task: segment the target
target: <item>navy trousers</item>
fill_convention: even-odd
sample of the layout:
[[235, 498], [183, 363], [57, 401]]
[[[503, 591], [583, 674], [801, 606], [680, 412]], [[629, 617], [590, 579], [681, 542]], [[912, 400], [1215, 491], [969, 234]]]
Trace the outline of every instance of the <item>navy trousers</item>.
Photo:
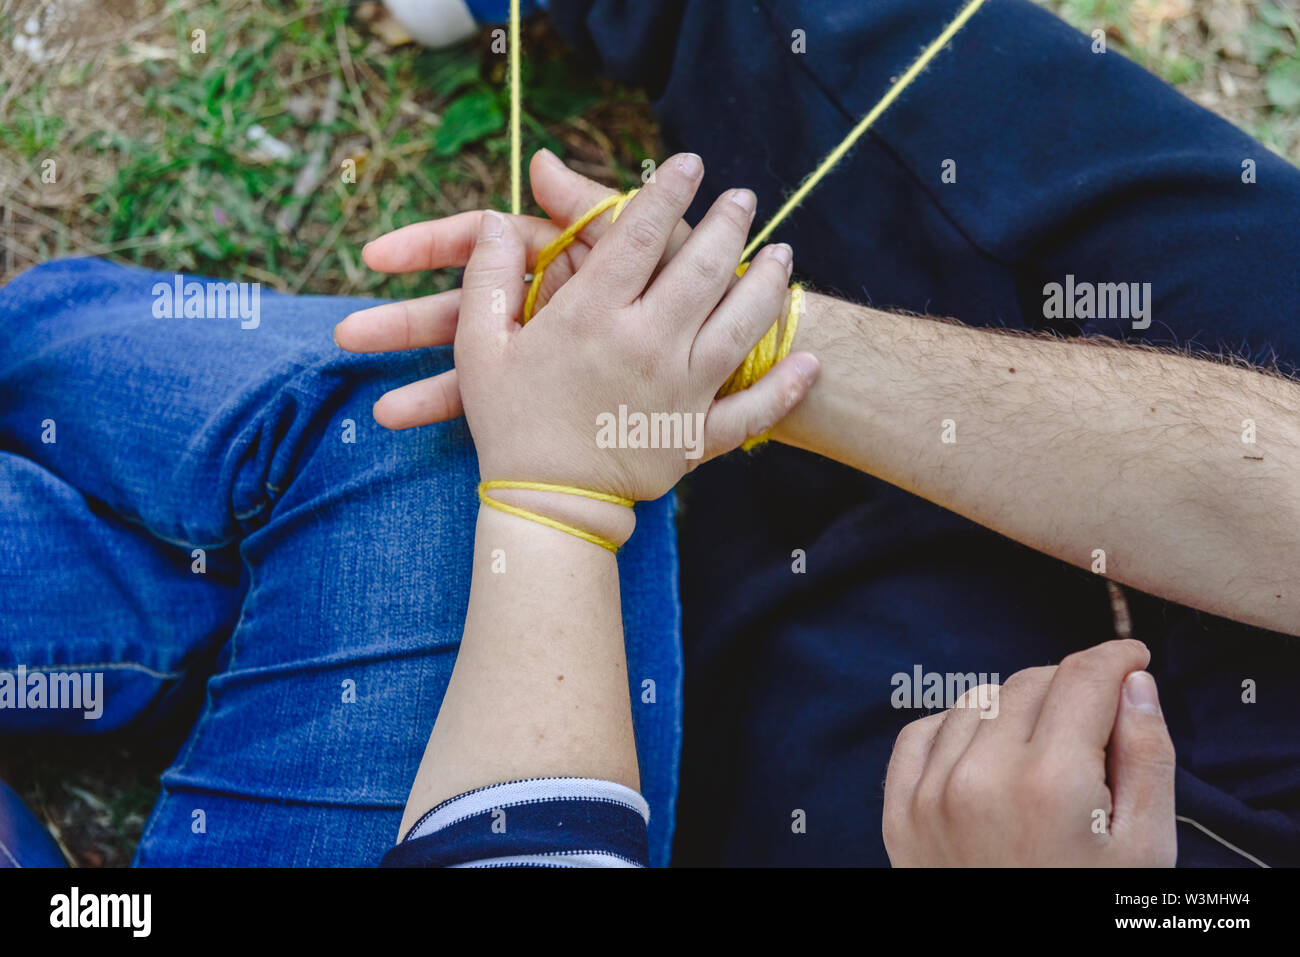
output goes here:
[[[990, 0], [777, 234], [795, 249], [797, 271], [816, 288], [874, 306], [952, 317], [972, 325], [1107, 336], [1232, 354], [1294, 372], [1300, 355], [1300, 171], [1115, 52], [1095, 53], [1091, 39], [1024, 0]], [[895, 735], [923, 712], [891, 706], [892, 675], [922, 671], [1011, 674], [1106, 640], [1114, 631], [1102, 580], [1017, 544], [893, 487], [808, 453], [768, 444], [753, 455], [733, 455], [698, 470], [681, 493], [679, 528], [686, 672], [685, 732], [675, 864], [886, 864], [880, 828], [883, 777]], [[647, 5], [607, 0], [552, 0], [551, 16], [573, 43], [605, 72], [649, 89], [669, 147], [700, 152], [708, 171], [695, 214], [723, 188], [742, 185], [758, 191], [760, 224], [958, 11], [961, 0], [672, 0]], [[1135, 635], [1147, 642], [1177, 753], [1180, 865], [1300, 865], [1300, 643], [1130, 591]], [[1152, 283], [1151, 325], [1136, 331], [1128, 320], [1045, 320], [1043, 285], [1069, 276], [1079, 281]], [[792, 573], [793, 550], [806, 552], [806, 572]]]

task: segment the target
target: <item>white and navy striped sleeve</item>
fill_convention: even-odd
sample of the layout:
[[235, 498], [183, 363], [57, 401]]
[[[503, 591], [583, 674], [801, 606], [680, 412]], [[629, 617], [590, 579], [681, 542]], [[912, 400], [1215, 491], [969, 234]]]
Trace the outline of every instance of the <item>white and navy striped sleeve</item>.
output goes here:
[[382, 867], [648, 867], [648, 804], [638, 792], [613, 782], [583, 778], [539, 778], [498, 784], [470, 791], [443, 802], [422, 816], [405, 837], [382, 857]]

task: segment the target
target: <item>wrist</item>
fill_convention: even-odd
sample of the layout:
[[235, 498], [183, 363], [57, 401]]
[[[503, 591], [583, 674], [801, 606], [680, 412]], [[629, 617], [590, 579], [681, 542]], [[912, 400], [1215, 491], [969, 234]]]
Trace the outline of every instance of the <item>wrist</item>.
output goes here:
[[[578, 494], [560, 491], [524, 488], [494, 488], [486, 493], [494, 502], [525, 511], [587, 534], [618, 548], [624, 544], [635, 529], [635, 513], [630, 506], [585, 497]], [[527, 522], [539, 527], [547, 527], [547, 523], [519, 515], [507, 515], [510, 521]], [[572, 533], [556, 529], [556, 533], [574, 537]]]

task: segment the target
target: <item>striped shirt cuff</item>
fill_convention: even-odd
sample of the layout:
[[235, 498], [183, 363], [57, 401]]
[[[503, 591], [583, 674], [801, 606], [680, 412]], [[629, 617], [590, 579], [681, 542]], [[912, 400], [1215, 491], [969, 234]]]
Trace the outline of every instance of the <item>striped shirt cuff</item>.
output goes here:
[[423, 815], [401, 842], [384, 855], [380, 867], [648, 867], [648, 804], [639, 793], [616, 783], [588, 778], [538, 778], [494, 785], [467, 792], [442, 803]]

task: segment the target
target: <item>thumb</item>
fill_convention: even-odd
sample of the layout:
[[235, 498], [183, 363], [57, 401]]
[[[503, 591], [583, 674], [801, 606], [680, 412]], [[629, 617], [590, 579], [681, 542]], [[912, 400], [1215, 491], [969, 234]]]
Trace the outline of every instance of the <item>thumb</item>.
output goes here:
[[1112, 834], [1116, 837], [1116, 847], [1136, 857], [1127, 863], [1148, 866], [1174, 866], [1176, 857], [1175, 784], [1175, 752], [1160, 706], [1154, 678], [1146, 671], [1129, 673], [1123, 684], [1117, 717], [1107, 749], [1107, 771], [1113, 798]]
[[463, 274], [460, 329], [468, 329], [473, 336], [488, 332], [504, 334], [514, 330], [521, 311], [525, 293], [523, 279], [526, 266], [524, 242], [508, 218], [494, 211], [486, 211], [481, 218], [479, 231]]
[[[536, 152], [530, 162], [529, 179], [534, 198], [551, 219], [563, 227], [575, 221], [598, 202], [613, 194], [615, 190], [587, 178], [569, 168], [554, 154], [545, 148]], [[603, 217], [588, 227], [588, 234], [592, 242], [608, 224], [608, 217]]]
[[715, 401], [708, 412], [704, 432], [704, 459], [708, 460], [736, 448], [749, 439], [762, 435], [800, 403], [816, 380], [820, 370], [819, 362], [811, 353], [801, 352], [787, 356], [770, 369], [764, 376], [748, 388]]
[[[536, 151], [530, 163], [529, 178], [534, 198], [540, 206], [557, 225], [565, 227], [579, 219], [596, 204], [618, 191], [594, 181], [572, 170], [558, 157], [547, 149]], [[612, 225], [613, 218], [607, 214], [596, 218], [583, 229], [581, 235], [589, 245], [593, 245]], [[665, 258], [671, 258], [691, 234], [691, 228], [683, 221], [678, 221], [671, 235]]]

